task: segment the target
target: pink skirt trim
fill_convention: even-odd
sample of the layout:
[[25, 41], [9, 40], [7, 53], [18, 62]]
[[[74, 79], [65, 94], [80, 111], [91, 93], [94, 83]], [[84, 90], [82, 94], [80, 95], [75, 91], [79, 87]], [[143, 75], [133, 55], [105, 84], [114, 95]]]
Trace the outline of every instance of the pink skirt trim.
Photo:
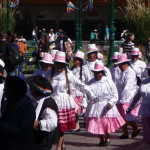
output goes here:
[[118, 104], [116, 105], [120, 114], [125, 121], [127, 121], [127, 118], [129, 118], [128, 122], [129, 120], [130, 122], [130, 118], [133, 120], [137, 119], [135, 117], [139, 116], [138, 115], [139, 110], [140, 106], [141, 105], [139, 105], [133, 109], [131, 113], [130, 114], [126, 114], [126, 110], [129, 108], [130, 104], [128, 103], [124, 103], [126, 104]]
[[77, 106], [76, 106], [75, 110], [76, 114], [81, 114], [82, 113], [81, 106], [82, 101], [83, 97], [81, 96], [76, 96], [74, 99], [75, 102]]
[[87, 118], [86, 127], [87, 131], [94, 134], [102, 135], [108, 133], [112, 133], [116, 131], [118, 129], [125, 124], [125, 123], [124, 119], [120, 116], [113, 118]]
[[142, 119], [143, 127], [143, 140], [146, 142], [150, 142], [150, 117], [146, 117], [148, 118], [144, 118]]
[[76, 116], [75, 109], [73, 108], [71, 109], [59, 109], [59, 113], [58, 111], [59, 117], [59, 122], [60, 132], [64, 132], [68, 131], [72, 129], [75, 129], [76, 127]]

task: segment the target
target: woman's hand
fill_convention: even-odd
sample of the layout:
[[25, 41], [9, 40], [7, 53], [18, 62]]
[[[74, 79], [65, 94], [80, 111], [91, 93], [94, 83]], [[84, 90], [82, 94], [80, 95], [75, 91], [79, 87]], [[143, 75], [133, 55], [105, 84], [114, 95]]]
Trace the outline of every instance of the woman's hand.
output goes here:
[[112, 108], [112, 105], [108, 103], [107, 106], [107, 108], [108, 110]]
[[34, 122], [34, 128], [37, 128], [39, 124], [39, 121], [38, 120]]

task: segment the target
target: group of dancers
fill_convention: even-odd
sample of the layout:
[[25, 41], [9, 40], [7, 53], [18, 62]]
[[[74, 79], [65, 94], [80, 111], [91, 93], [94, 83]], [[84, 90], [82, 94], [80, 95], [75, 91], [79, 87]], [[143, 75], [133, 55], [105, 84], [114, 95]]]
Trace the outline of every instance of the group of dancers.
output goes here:
[[[73, 66], [69, 69], [69, 65], [66, 61], [66, 55], [63, 51], [53, 50], [49, 53], [45, 53], [41, 60], [39, 60], [40, 69], [34, 72], [32, 77], [28, 77], [26, 80], [31, 90], [27, 92], [30, 97], [32, 97], [36, 115], [34, 124], [35, 132], [35, 139], [39, 147], [42, 140], [50, 142], [43, 142], [42, 144], [50, 148], [55, 141], [57, 141], [56, 150], [66, 149], [64, 141], [64, 133], [71, 130], [76, 131], [80, 131], [78, 116], [80, 114], [84, 114], [86, 125], [86, 130], [91, 133], [99, 136], [100, 141], [98, 145], [101, 146], [106, 146], [110, 145], [111, 139], [110, 134], [121, 128], [123, 133], [120, 137], [120, 139], [126, 139], [130, 138], [127, 125], [131, 126], [133, 130], [131, 138], [135, 138], [140, 132], [136, 119], [139, 114], [142, 118], [143, 130], [143, 136], [145, 141], [150, 142], [150, 109], [149, 94], [150, 90], [149, 86], [150, 82], [150, 64], [146, 65], [140, 58], [140, 52], [138, 48], [134, 48], [131, 53], [131, 59], [128, 59], [126, 53], [120, 54], [119, 52], [115, 52], [112, 58], [113, 65], [111, 68], [107, 68], [104, 64], [104, 59], [102, 54], [98, 53], [99, 50], [95, 44], [88, 44], [87, 59], [85, 61], [85, 53], [81, 51], [77, 51], [73, 57]], [[45, 140], [45, 138], [49, 138], [46, 133], [51, 132], [51, 140]], [[56, 138], [56, 132], [60, 135]]]

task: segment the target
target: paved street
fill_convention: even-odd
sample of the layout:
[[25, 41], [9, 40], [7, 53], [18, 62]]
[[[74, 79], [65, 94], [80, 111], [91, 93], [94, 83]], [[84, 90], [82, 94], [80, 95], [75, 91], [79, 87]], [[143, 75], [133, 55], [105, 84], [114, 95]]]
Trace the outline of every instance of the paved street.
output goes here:
[[[83, 128], [82, 118], [80, 118], [81, 124], [81, 130], [80, 132], [71, 134], [69, 133], [66, 134], [65, 137], [66, 150], [150, 150], [150, 145], [146, 143], [142, 142], [142, 130], [141, 132], [139, 136], [138, 136], [134, 139], [120, 140], [119, 137], [121, 134], [121, 129], [111, 135], [112, 140], [111, 141], [111, 145], [107, 147], [98, 147], [99, 140], [97, 136], [90, 134], [86, 132], [84, 126]], [[53, 150], [55, 150], [55, 144], [52, 149]], [[139, 125], [141, 129], [141, 124], [139, 124]], [[132, 131], [130, 130], [130, 134]]]

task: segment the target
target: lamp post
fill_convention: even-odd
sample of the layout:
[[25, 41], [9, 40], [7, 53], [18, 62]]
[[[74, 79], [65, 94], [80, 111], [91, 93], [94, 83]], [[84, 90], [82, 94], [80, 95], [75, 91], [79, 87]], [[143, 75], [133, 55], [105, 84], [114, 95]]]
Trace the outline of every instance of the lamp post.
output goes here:
[[11, 30], [10, 17], [10, 0], [7, 0], [7, 32], [10, 32]]
[[79, 8], [79, 49], [83, 48], [82, 47], [82, 14], [83, 10], [81, 6], [82, 6], [82, 0], [80, 0], [79, 4], [80, 2], [79, 6], [80, 10]]
[[115, 36], [114, 21], [114, 0], [109, 0], [111, 1], [110, 14], [111, 14], [110, 17], [110, 40], [109, 38], [110, 44], [110, 49], [108, 57], [108, 62], [107, 66], [111, 66], [112, 64], [111, 59], [114, 53], [115, 45], [114, 47]]

